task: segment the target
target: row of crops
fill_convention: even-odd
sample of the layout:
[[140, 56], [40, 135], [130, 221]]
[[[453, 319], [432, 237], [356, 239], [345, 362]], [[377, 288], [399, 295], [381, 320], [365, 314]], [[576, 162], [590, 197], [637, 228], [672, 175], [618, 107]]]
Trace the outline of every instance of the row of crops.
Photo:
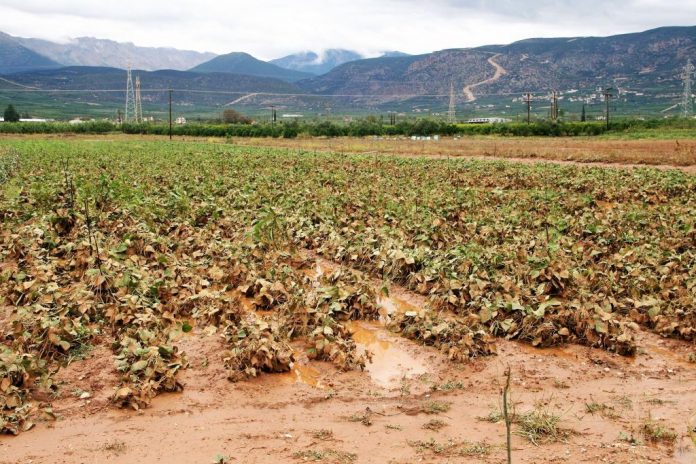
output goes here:
[[[189, 366], [178, 341], [201, 331], [218, 335], [227, 348], [222, 358], [231, 381], [290, 369], [299, 342], [310, 358], [332, 362], [341, 369], [362, 369], [370, 356], [359, 353], [346, 322], [380, 317], [377, 279], [405, 287], [429, 298], [423, 311], [394, 315], [388, 322], [389, 329], [419, 343], [435, 347], [457, 362], [495, 353], [495, 337], [519, 340], [541, 348], [572, 342], [631, 356], [636, 352], [635, 332], [642, 329], [693, 342], [696, 336], [696, 179], [677, 171], [593, 169], [565, 166], [334, 155], [192, 143], [23, 141], [0, 143], [0, 323], [0, 432], [17, 433], [32, 427], [32, 418], [48, 406], [34, 400], [35, 392], [56, 390], [51, 377], [66, 363], [79, 361], [93, 345], [111, 345], [120, 381], [114, 388], [113, 402], [120, 407], [145, 408], [158, 393], [182, 390], [177, 373]], [[340, 265], [335, 272], [316, 277], [308, 250]]]

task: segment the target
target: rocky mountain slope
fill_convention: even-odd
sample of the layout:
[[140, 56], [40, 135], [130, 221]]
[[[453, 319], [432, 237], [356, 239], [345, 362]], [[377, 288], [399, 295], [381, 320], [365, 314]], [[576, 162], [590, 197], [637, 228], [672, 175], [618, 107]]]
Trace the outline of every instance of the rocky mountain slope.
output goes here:
[[60, 67], [60, 64], [31, 50], [15, 40], [12, 36], [0, 32], [0, 74], [8, 74], [30, 70], [49, 69], [54, 69]]
[[65, 43], [58, 43], [39, 39], [25, 38], [14, 38], [18, 43], [31, 50], [65, 66], [88, 66], [126, 68], [130, 65], [134, 68], [152, 71], [162, 69], [185, 70], [215, 58], [215, 54], [169, 48], [139, 47], [131, 43], [124, 43], [88, 37], [80, 37]]
[[460, 94], [475, 87], [474, 94], [541, 92], [556, 89], [560, 90], [581, 89], [617, 85], [642, 89], [668, 86], [677, 89], [680, 85], [680, 74], [688, 58], [696, 59], [696, 27], [669, 27], [639, 33], [600, 38], [530, 39], [503, 46], [487, 46], [474, 49], [459, 49], [439, 51], [425, 55], [364, 60], [344, 64], [326, 74], [301, 83], [305, 90], [316, 93], [371, 95], [381, 96], [380, 100], [428, 94], [449, 94], [450, 82], [454, 84]]

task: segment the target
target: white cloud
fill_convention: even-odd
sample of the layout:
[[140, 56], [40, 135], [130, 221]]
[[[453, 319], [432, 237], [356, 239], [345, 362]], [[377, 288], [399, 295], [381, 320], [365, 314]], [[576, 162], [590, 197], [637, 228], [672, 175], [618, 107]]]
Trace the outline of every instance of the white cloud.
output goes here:
[[132, 42], [146, 46], [169, 46], [221, 53], [245, 50], [265, 60], [301, 50], [320, 50], [328, 48], [349, 48], [371, 55], [383, 50], [400, 50], [411, 53], [421, 53], [439, 49], [475, 46], [496, 43], [505, 43], [529, 37], [604, 35], [636, 31], [666, 25], [676, 25], [696, 16], [696, 0], [684, 0], [667, 4], [657, 0], [584, 0], [531, 0], [524, 2], [509, 0], [311, 0], [300, 1], [274, 0], [241, 1], [197, 0], [122, 0], [118, 2], [99, 2], [84, 0], [3, 0], [0, 6], [0, 30], [16, 35], [62, 41], [70, 37], [87, 36]]

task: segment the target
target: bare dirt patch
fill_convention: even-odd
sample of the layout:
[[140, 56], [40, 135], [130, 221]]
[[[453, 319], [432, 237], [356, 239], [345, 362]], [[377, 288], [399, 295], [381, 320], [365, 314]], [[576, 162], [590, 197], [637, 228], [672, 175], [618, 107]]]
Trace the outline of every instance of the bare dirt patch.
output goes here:
[[596, 167], [658, 167], [679, 169], [696, 174], [696, 140], [607, 140], [592, 138], [523, 138], [488, 137], [468, 137], [463, 139], [443, 138], [438, 141], [413, 141], [409, 139], [355, 138], [323, 139], [319, 138], [290, 140], [282, 139], [235, 139], [233, 143], [243, 145], [281, 147], [317, 151], [326, 151], [342, 153], [361, 153], [412, 156], [488, 159], [497, 158], [518, 162], [550, 162], [579, 164]]

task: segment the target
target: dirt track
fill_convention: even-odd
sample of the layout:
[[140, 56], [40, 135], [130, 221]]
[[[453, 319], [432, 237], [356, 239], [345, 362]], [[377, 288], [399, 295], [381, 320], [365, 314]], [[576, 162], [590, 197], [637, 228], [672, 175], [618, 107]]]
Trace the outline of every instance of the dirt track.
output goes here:
[[507, 70], [506, 70], [494, 60], [502, 54], [497, 54], [487, 60], [489, 64], [495, 68], [495, 72], [494, 76], [483, 81], [464, 87], [463, 92], [466, 98], [466, 102], [472, 102], [477, 99], [473, 91], [477, 87], [481, 86], [498, 81], [502, 77], [507, 74]]
[[235, 144], [250, 146], [282, 147], [291, 149], [377, 155], [378, 154], [411, 157], [431, 157], [436, 158], [502, 160], [527, 163], [551, 163], [592, 167], [677, 169], [692, 174], [696, 173], [696, 140], [609, 140], [586, 138], [517, 138], [495, 137], [443, 138], [437, 141], [421, 141], [381, 138], [343, 138], [333, 139], [319, 138], [288, 140], [284, 139], [234, 139]]

